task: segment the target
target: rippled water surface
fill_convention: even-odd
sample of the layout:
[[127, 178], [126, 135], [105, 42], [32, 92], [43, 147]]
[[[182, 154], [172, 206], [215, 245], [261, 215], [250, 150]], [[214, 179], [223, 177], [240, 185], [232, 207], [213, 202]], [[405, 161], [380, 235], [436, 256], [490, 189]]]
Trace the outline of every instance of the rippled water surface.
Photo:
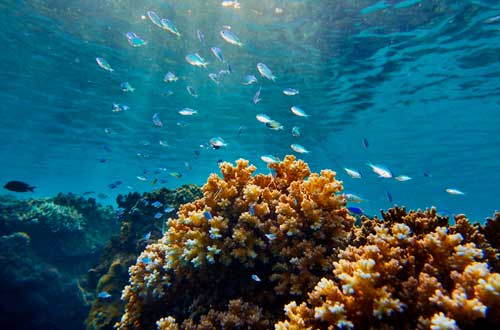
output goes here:
[[[268, 171], [259, 156], [269, 154], [281, 157], [292, 152], [290, 144], [301, 143], [311, 153], [299, 155], [316, 171], [327, 167], [336, 170], [346, 189], [367, 199], [360, 205], [369, 215], [392, 205], [387, 196], [389, 191], [395, 203], [417, 209], [433, 205], [444, 213], [466, 213], [478, 221], [490, 215], [499, 206], [498, 188], [500, 177], [500, 6], [497, 1], [446, 1], [442, 0], [372, 1], [306, 1], [240, 0], [240, 9], [223, 7], [220, 0], [146, 1], [87, 1], [65, 0], [27, 1], [1, 0], [0, 5], [0, 116], [1, 180], [21, 180], [37, 186], [36, 195], [51, 195], [61, 191], [106, 193], [109, 201], [119, 192], [152, 190], [154, 178], [163, 179], [170, 188], [189, 182], [202, 184], [210, 172], [217, 171], [217, 161], [247, 158], [263, 172]], [[211, 46], [218, 46], [231, 66], [232, 74], [224, 76], [218, 86], [207, 75], [227, 68], [210, 53]], [[388, 165], [395, 175], [406, 174], [414, 179], [404, 182], [377, 177], [365, 163]], [[146, 15], [151, 10], [175, 23], [181, 34], [180, 38], [154, 25]], [[245, 45], [239, 47], [225, 42], [218, 33], [227, 24]], [[268, 129], [254, 117], [263, 112], [284, 125], [280, 132]], [[207, 69], [190, 66], [183, 57], [196, 51], [209, 62]], [[277, 77], [275, 83], [260, 76], [255, 66], [263, 61]], [[199, 147], [218, 135], [229, 144], [218, 150]], [[143, 47], [131, 47], [125, 33], [134, 32], [148, 43]], [[97, 66], [96, 57], [104, 57], [115, 70], [111, 73]], [[352, 180], [341, 168], [358, 169], [364, 178]], [[309, 118], [296, 117], [289, 109], [296, 104], [309, 114]], [[241, 83], [246, 74], [256, 75], [259, 83], [247, 87]], [[180, 79], [169, 85], [162, 80], [166, 72], [173, 71]], [[179, 115], [177, 111], [186, 107], [199, 111], [193, 118]], [[131, 106], [129, 111], [112, 112], [113, 102]], [[121, 92], [120, 83], [127, 81], [137, 90], [131, 93]], [[300, 95], [286, 96], [281, 91], [287, 87], [299, 89]], [[456, 188], [466, 193], [462, 196], [446, 194], [445, 188]], [[164, 125], [159, 128], [152, 123], [153, 113], [158, 113]], [[260, 85], [262, 101], [254, 105], [252, 99]], [[118, 180], [124, 183], [112, 191], [107, 185]], [[195, 99], [185, 89], [191, 85], [199, 96]], [[300, 127], [301, 137], [290, 134], [293, 126]], [[205, 43], [197, 39], [197, 29], [204, 33]], [[182, 178], [171, 177], [170, 172], [181, 172]]]

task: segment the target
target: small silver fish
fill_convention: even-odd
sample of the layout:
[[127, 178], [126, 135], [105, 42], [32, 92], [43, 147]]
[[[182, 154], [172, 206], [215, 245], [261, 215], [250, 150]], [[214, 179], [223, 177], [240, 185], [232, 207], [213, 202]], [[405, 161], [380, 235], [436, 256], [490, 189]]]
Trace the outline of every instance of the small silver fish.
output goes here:
[[143, 176], [137, 176], [136, 178], [141, 181], [147, 181], [147, 178]]
[[250, 85], [257, 82], [257, 78], [253, 75], [246, 75], [243, 79], [243, 83], [241, 84], [246, 85]]
[[380, 165], [376, 165], [369, 163], [366, 164], [374, 171], [372, 172], [374, 172], [380, 176], [378, 177], [387, 178], [392, 178], [392, 173], [386, 166]]
[[291, 88], [286, 88], [283, 90], [283, 94], [287, 95], [288, 96], [293, 96], [299, 94], [299, 91], [297, 89]]
[[197, 67], [206, 67], [208, 64], [208, 62], [197, 53], [192, 53], [187, 55], [186, 54], [185, 60], [190, 64]]
[[213, 137], [215, 138], [211, 138], [209, 142], [213, 149], [218, 149], [222, 147], [226, 147], [227, 145], [224, 140], [220, 137]]
[[343, 167], [346, 172], [351, 178], [358, 179], [362, 178], [362, 176], [360, 172], [356, 170]]
[[350, 193], [344, 193], [343, 195], [345, 199], [349, 202], [360, 203], [364, 201], [362, 198], [357, 195]]
[[291, 109], [292, 113], [300, 117], [304, 117], [307, 118], [308, 116], [305, 112], [304, 110], [297, 106], [292, 106]]
[[240, 3], [236, 0], [225, 0], [221, 2], [221, 4], [222, 6], [228, 8], [233, 7], [231, 8], [237, 9], [241, 8], [240, 5]]
[[291, 146], [290, 146], [292, 150], [298, 153], [308, 153], [311, 151], [309, 151], [305, 148], [299, 144], [291, 144]]
[[257, 114], [256, 117], [259, 122], [266, 124], [272, 121], [272, 120], [268, 115], [264, 114]]
[[263, 155], [262, 157], [261, 155], [261, 160], [268, 164], [276, 163], [280, 160], [278, 158], [272, 155]]
[[272, 72], [266, 64], [262, 63], [258, 63], [257, 66], [257, 68], [260, 74], [267, 79], [274, 81], [275, 81], [276, 77], [277, 76], [274, 76]]
[[242, 47], [243, 45], [243, 44], [239, 39], [232, 31], [227, 29], [224, 29], [220, 31], [220, 33], [221, 37], [227, 42], [231, 44], [236, 45]]
[[126, 35], [127, 39], [129, 43], [132, 47], [140, 47], [146, 45], [146, 41], [145, 41], [136, 34], [133, 32], [127, 32]]
[[159, 115], [158, 113], [154, 113], [152, 119], [154, 125], [158, 127], [162, 127], [163, 125], [162, 121], [160, 120]]
[[169, 19], [165, 18], [160, 20], [162, 21], [161, 22], [162, 28], [170, 32], [178, 37], [182, 36], [175, 26]]
[[300, 137], [300, 131], [299, 127], [295, 126], [292, 129], [292, 136], [296, 137]]
[[225, 63], [225, 60], [221, 50], [217, 47], [213, 46], [215, 47], [211, 47], [211, 50], [213, 54], [220, 62]]
[[199, 41], [203, 44], [205, 44], [205, 37], [202, 31], [201, 30], [197, 30], [197, 36]]
[[253, 97], [253, 103], [256, 104], [262, 100], [260, 97], [261, 89], [261, 87], [259, 87], [259, 88]]
[[404, 175], [400, 175], [398, 176], [397, 176], [394, 178], [398, 181], [402, 182], [407, 181], [412, 179], [411, 177]]
[[157, 26], [163, 29], [163, 26], [161, 22], [161, 18], [153, 11], [148, 11], [147, 14], [150, 20]]
[[178, 79], [178, 77], [173, 73], [169, 71], [165, 74], [164, 81], [168, 83], [177, 81]]
[[186, 88], [186, 89], [190, 95], [196, 98], [198, 97], [198, 95], [194, 89], [193, 87], [188, 85]]
[[198, 113], [197, 110], [194, 110], [190, 108], [185, 108], [183, 109], [178, 112], [180, 115], [187, 116], [192, 116], [197, 114]]
[[457, 189], [453, 188], [448, 188], [447, 187], [446, 192], [452, 195], [465, 195], [465, 193]]
[[97, 57], [96, 60], [97, 64], [103, 69], [112, 72], [114, 71], [110, 65], [105, 59], [101, 57]]

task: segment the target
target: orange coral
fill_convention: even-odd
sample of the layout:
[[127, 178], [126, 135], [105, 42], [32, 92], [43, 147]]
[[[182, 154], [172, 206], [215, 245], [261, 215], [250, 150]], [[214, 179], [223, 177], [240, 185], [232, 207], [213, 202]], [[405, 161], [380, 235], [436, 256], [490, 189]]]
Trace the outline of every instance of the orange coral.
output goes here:
[[438, 217], [434, 209], [423, 212], [407, 212], [397, 208], [387, 213], [383, 213], [385, 221], [363, 218], [363, 227], [357, 230], [357, 237], [352, 239], [353, 244], [341, 252], [338, 261], [334, 263], [334, 279], [322, 278], [310, 294], [308, 301], [298, 305], [294, 302], [288, 304], [285, 309], [288, 320], [276, 324], [276, 329], [300, 329], [353, 328], [392, 329], [411, 328], [454, 329], [471, 327], [479, 325], [492, 326], [500, 321], [498, 315], [500, 311], [500, 274], [491, 272], [488, 266], [488, 259], [478, 245], [487, 250], [491, 248], [482, 235], [462, 216], [457, 216], [455, 226], [446, 226], [443, 218]]
[[[292, 156], [287, 156], [284, 161], [270, 166], [275, 171], [275, 175], [252, 175], [256, 169], [245, 160], [238, 160], [235, 166], [225, 162], [220, 165], [222, 177], [212, 174], [202, 189], [204, 197], [181, 207], [176, 218], [168, 220], [168, 231], [159, 241], [148, 246], [139, 257], [137, 264], [130, 268], [130, 282], [121, 295], [127, 304], [126, 311], [118, 325], [120, 329], [137, 329], [146, 328], [158, 320], [165, 329], [174, 328], [173, 321], [165, 317], [172, 316], [189, 319], [190, 315], [180, 308], [173, 307], [173, 300], [181, 289], [181, 284], [191, 283], [191, 291], [183, 294], [193, 294], [191, 310], [208, 310], [206, 304], [217, 304], [222, 308], [229, 299], [247, 295], [253, 302], [261, 300], [262, 304], [273, 302], [275, 308], [284, 302], [275, 297], [283, 296], [287, 301], [290, 294], [302, 295], [312, 288], [323, 274], [332, 269], [332, 263], [336, 258], [336, 248], [344, 246], [354, 221], [346, 209], [344, 197], [338, 195], [343, 185], [335, 179], [335, 173], [325, 169], [321, 174], [311, 173], [306, 163], [297, 160]], [[208, 279], [213, 283], [220, 280], [225, 290], [209, 292], [199, 284]], [[159, 300], [165, 308], [159, 311], [152, 306]], [[203, 292], [224, 297], [200, 298]], [[256, 275], [263, 283], [256, 283], [250, 275]], [[261, 289], [260, 294], [254, 294], [257, 284]], [[204, 298], [206, 307], [200, 307]]]

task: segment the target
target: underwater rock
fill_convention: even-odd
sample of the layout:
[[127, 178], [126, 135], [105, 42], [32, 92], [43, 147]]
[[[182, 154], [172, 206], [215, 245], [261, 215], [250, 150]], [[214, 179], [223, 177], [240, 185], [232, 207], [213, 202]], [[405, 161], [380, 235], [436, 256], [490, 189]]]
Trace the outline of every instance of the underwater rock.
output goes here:
[[92, 199], [87, 199], [71, 194], [61, 194], [54, 198], [20, 200], [4, 196], [0, 197], [0, 274], [0, 329], [83, 329], [85, 316], [89, 308], [81, 292], [76, 279], [98, 260], [98, 255], [113, 232], [117, 232], [118, 225], [111, 207], [104, 207], [98, 204]]
[[[175, 190], [162, 188], [149, 193], [132, 193], [117, 196], [118, 216], [121, 220], [121, 227], [119, 235], [112, 237], [101, 257], [99, 264], [80, 279], [81, 288], [88, 296], [92, 307], [86, 322], [87, 330], [108, 329], [113, 329], [114, 324], [118, 322], [124, 311], [124, 304], [121, 300], [121, 293], [128, 280], [128, 268], [137, 261], [139, 255], [149, 243], [161, 237], [166, 229], [165, 223], [170, 216], [175, 216], [175, 211], [183, 204], [193, 201], [203, 195], [200, 188], [194, 185], [185, 185]], [[99, 292], [107, 292], [112, 296], [105, 300], [96, 298]], [[163, 213], [161, 218], [154, 217], [157, 213]]]

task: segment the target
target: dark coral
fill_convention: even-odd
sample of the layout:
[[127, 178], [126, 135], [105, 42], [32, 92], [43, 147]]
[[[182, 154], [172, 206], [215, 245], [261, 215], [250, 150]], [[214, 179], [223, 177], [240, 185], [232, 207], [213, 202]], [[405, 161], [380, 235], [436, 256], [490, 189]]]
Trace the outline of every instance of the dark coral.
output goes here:
[[98, 256], [108, 239], [119, 227], [111, 207], [104, 207], [96, 203], [94, 199], [87, 199], [71, 194], [61, 194], [54, 198], [19, 200], [9, 197], [1, 197], [0, 205], [0, 329], [83, 329], [84, 318], [88, 311], [88, 306], [75, 278], [82, 275], [90, 267], [98, 261]]
[[[120, 234], [112, 237], [101, 257], [99, 264], [80, 279], [81, 286], [92, 301], [92, 307], [87, 319], [87, 329], [91, 330], [100, 329], [112, 329], [124, 310], [124, 305], [120, 298], [121, 292], [128, 279], [128, 268], [137, 261], [138, 256], [148, 243], [162, 236], [162, 231], [166, 230], [164, 223], [168, 217], [174, 215], [179, 206], [192, 201], [202, 196], [200, 188], [194, 185], [185, 185], [175, 190], [162, 188], [149, 193], [132, 193], [117, 196], [118, 214], [121, 220]], [[95, 298], [99, 292], [107, 292], [112, 296], [107, 299]], [[161, 202], [161, 207], [154, 207], [153, 202]], [[157, 213], [163, 214], [161, 218], [155, 219]], [[165, 212], [165, 208], [171, 208], [173, 211]]]

